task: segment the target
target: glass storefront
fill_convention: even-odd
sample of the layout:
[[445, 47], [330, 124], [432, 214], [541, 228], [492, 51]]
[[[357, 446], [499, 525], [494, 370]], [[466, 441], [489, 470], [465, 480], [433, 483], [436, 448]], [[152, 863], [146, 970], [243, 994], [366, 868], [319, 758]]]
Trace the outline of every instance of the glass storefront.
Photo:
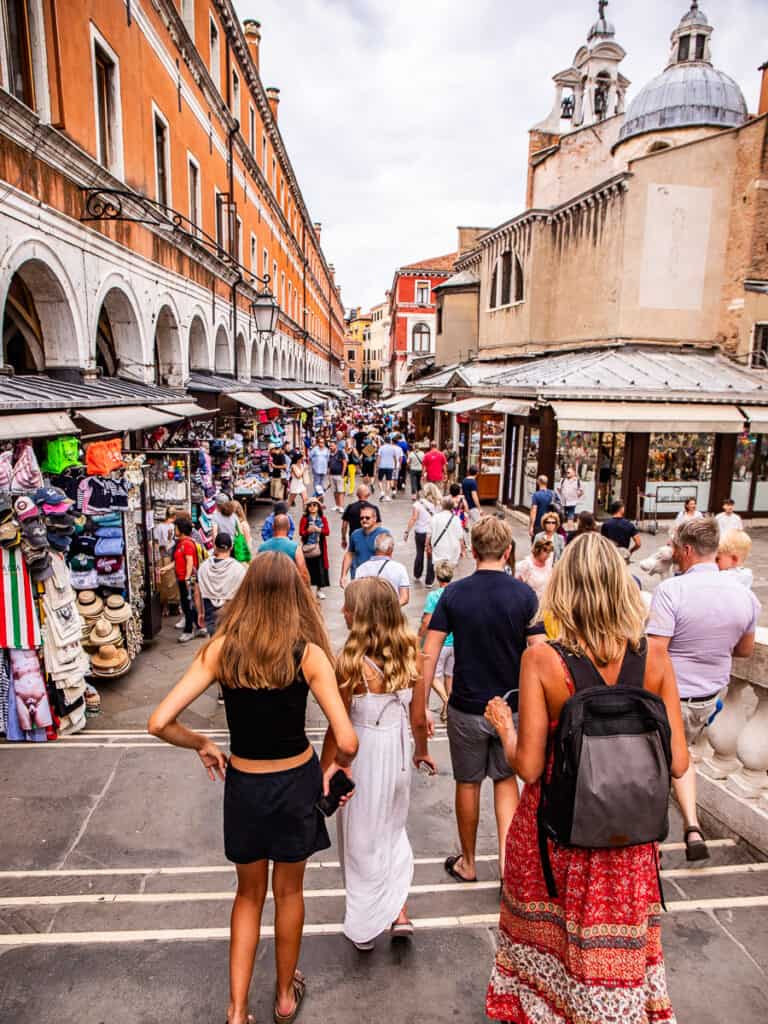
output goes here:
[[[737, 511], [745, 511], [750, 509], [753, 475], [755, 467], [755, 461], [760, 448], [760, 435], [743, 433], [738, 436], [736, 443], [736, 450], [732, 475], [731, 496], [734, 500]], [[768, 498], [768, 493], [763, 492], [763, 499]], [[760, 473], [758, 473], [758, 489], [760, 485]], [[756, 508], [764, 507], [757, 503], [756, 494]]]
[[572, 431], [563, 431], [558, 432], [558, 447], [556, 455], [556, 486], [564, 478], [567, 466], [573, 466], [577, 476], [581, 481], [584, 495], [577, 508], [602, 513], [608, 512], [611, 502], [621, 496], [624, 461], [625, 433]]
[[518, 502], [521, 506], [530, 507], [532, 495], [536, 489], [536, 481], [538, 473], [540, 438], [540, 428], [535, 425], [528, 425], [525, 429], [523, 444], [523, 471], [520, 478], [521, 489]]
[[651, 433], [645, 492], [655, 497], [658, 514], [676, 513], [682, 509], [685, 500], [689, 497], [696, 498], [699, 510], [704, 511], [708, 508], [714, 455], [714, 433]]

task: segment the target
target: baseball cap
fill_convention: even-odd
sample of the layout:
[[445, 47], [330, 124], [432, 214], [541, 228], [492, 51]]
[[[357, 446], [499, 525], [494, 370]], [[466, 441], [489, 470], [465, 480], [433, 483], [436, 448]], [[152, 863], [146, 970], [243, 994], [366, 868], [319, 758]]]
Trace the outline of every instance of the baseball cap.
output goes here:
[[14, 507], [15, 516], [19, 522], [39, 516], [39, 510], [29, 497], [22, 495], [16, 499]]
[[225, 532], [219, 532], [216, 536], [214, 544], [215, 548], [222, 550], [231, 550], [233, 543], [231, 536]]
[[73, 502], [62, 489], [51, 485], [48, 485], [37, 489], [33, 496], [34, 503], [39, 506], [52, 506], [45, 511], [53, 511], [54, 506], [64, 505], [65, 509], [71, 506]]

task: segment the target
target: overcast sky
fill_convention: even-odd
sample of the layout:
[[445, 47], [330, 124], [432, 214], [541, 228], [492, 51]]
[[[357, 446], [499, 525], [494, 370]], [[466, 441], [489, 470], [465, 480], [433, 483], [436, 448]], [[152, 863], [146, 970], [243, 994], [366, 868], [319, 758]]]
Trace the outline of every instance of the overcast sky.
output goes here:
[[[455, 250], [457, 224], [493, 226], [523, 210], [528, 128], [545, 118], [553, 103], [552, 75], [569, 66], [597, 13], [597, 0], [324, 0], [234, 0], [242, 19], [253, 17], [262, 22], [261, 73], [264, 84], [281, 88], [280, 126], [312, 218], [323, 222], [323, 251], [336, 268], [345, 306], [368, 306], [382, 299], [397, 266]], [[768, 59], [768, 3], [764, 0], [701, 0], [713, 27], [713, 63], [739, 81], [751, 112], [757, 109], [760, 76], [756, 68]], [[689, 6], [689, 0], [611, 0], [607, 13], [616, 26], [616, 40], [628, 51], [620, 69], [631, 81], [629, 99], [667, 64], [670, 33]]]

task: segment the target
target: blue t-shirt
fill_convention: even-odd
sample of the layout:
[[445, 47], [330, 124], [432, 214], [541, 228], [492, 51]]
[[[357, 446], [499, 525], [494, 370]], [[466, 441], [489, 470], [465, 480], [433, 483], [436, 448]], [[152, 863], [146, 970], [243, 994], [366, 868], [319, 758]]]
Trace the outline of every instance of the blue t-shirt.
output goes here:
[[[443, 593], [445, 588], [441, 588], [436, 590], [431, 590], [428, 595], [424, 605], [423, 614], [433, 614]], [[443, 645], [452, 647], [454, 643], [453, 634], [449, 633], [446, 637]]]
[[328, 472], [328, 468], [330, 453], [327, 447], [322, 448], [315, 446], [310, 453], [310, 459], [312, 470], [315, 475], [323, 475]]
[[271, 551], [278, 551], [284, 553], [293, 560], [299, 543], [291, 540], [286, 537], [274, 537], [262, 543], [259, 548], [259, 553]]
[[540, 532], [541, 528], [541, 520], [544, 514], [549, 511], [550, 506], [555, 499], [555, 492], [549, 489], [542, 489], [533, 493], [531, 500], [531, 507], [536, 507], [536, 516], [534, 524], [534, 533]]
[[350, 574], [354, 579], [357, 568], [375, 555], [375, 540], [380, 533], [389, 533], [390, 531], [382, 527], [377, 526], [367, 535], [362, 528], [352, 532], [349, 543], [349, 551], [354, 555]]
[[[274, 513], [269, 514], [262, 527], [261, 536], [263, 541], [269, 541], [274, 535]], [[292, 517], [289, 516], [289, 531], [288, 533], [289, 539], [293, 538], [295, 527]]]
[[475, 508], [479, 508], [480, 503], [479, 501], [477, 480], [473, 477], [466, 477], [462, 482], [462, 489], [464, 497], [470, 510]]
[[502, 571], [492, 570], [477, 570], [470, 576], [452, 583], [444, 590], [431, 619], [429, 629], [454, 634], [455, 665], [450, 705], [460, 712], [482, 716], [489, 700], [512, 691], [509, 701], [513, 711], [518, 711], [520, 661], [530, 635], [544, 633], [543, 623], [534, 623], [538, 610], [538, 600], [532, 588]]

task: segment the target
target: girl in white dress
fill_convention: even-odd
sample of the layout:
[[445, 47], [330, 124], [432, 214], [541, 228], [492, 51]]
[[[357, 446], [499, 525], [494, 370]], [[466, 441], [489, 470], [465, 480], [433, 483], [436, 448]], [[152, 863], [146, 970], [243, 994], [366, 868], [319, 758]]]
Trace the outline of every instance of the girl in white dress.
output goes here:
[[[338, 840], [346, 893], [345, 935], [360, 950], [373, 950], [375, 937], [389, 929], [392, 939], [409, 939], [414, 927], [408, 918], [406, 902], [413, 875], [413, 855], [406, 831], [410, 794], [411, 773], [410, 724], [415, 743], [414, 764], [423, 763], [432, 774], [436, 770], [427, 748], [426, 700], [421, 676], [417, 637], [409, 629], [393, 589], [387, 581], [373, 577], [352, 582], [345, 590], [344, 616], [351, 632], [336, 664], [337, 679], [360, 743], [355, 765], [355, 797], [338, 812]], [[335, 746], [330, 729], [323, 748], [323, 764], [332, 762]]]

